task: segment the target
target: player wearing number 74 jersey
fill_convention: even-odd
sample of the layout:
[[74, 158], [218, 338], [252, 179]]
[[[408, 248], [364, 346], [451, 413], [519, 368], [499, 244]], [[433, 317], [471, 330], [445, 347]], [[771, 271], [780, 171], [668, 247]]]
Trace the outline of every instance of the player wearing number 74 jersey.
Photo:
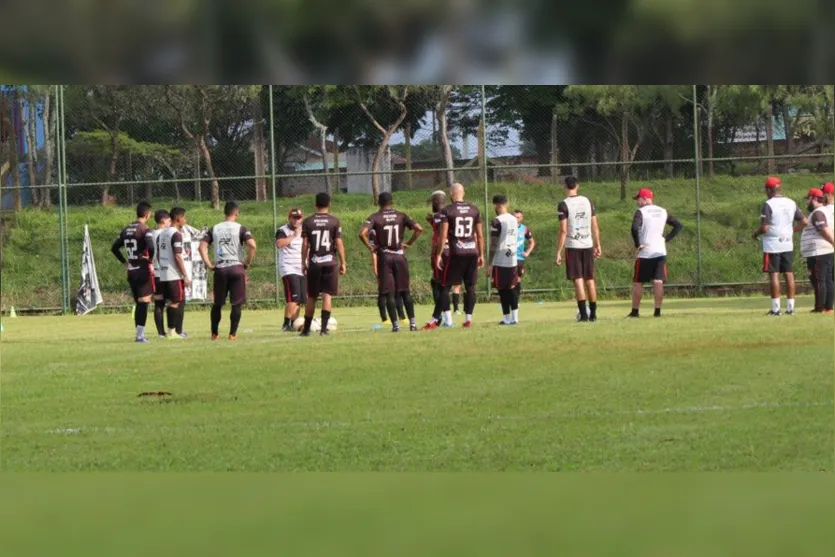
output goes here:
[[347, 268], [340, 221], [330, 213], [330, 196], [324, 192], [316, 195], [316, 213], [304, 220], [302, 226], [302, 260], [307, 279], [308, 295], [305, 313], [304, 326], [301, 336], [309, 336], [318, 298], [323, 297], [321, 317], [321, 335], [327, 335], [327, 328], [332, 308], [332, 296], [338, 295], [338, 276], [346, 274]]

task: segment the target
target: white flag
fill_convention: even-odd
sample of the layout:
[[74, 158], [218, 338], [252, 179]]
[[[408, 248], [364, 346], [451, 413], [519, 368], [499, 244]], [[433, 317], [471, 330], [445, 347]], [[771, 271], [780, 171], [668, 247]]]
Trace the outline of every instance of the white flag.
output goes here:
[[76, 313], [79, 315], [85, 315], [94, 309], [103, 301], [100, 290], [89, 231], [85, 224], [84, 233], [81, 272], [81, 284], [77, 292]]
[[182, 227], [181, 232], [183, 239], [183, 256], [185, 268], [188, 277], [191, 282], [191, 286], [185, 289], [185, 297], [187, 301], [194, 300], [206, 300], [208, 296], [208, 270], [199, 255], [199, 246], [207, 231], [206, 227], [201, 231], [187, 224]]

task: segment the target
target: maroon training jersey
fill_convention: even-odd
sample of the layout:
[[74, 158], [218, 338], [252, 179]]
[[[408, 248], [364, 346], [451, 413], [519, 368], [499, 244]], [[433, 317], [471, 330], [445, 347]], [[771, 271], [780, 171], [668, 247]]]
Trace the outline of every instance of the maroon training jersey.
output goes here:
[[330, 213], [317, 213], [306, 218], [302, 225], [302, 235], [307, 241], [309, 246], [308, 257], [310, 263], [322, 266], [337, 265], [337, 255], [336, 240], [341, 238], [342, 233], [340, 221]]
[[143, 223], [138, 222], [134, 222], [123, 229], [113, 245], [113, 252], [116, 253], [120, 248], [124, 249], [127, 256], [128, 270], [134, 270], [138, 268], [142, 265], [147, 265], [151, 260], [151, 253], [153, 249], [153, 231]]
[[438, 246], [443, 241], [442, 257], [448, 257], [449, 253], [449, 245], [448, 238], [441, 239], [440, 234], [440, 225], [443, 220], [442, 211], [440, 211], [431, 216], [431, 221], [433, 233], [432, 242], [432, 261], [434, 261], [434, 255]]
[[363, 228], [373, 231], [375, 239], [374, 242], [378, 252], [384, 250], [395, 252], [402, 252], [402, 246], [405, 229], [413, 230], [416, 223], [407, 214], [391, 209], [385, 209], [369, 216], [364, 223]]
[[448, 236], [448, 242], [451, 256], [475, 256], [480, 255], [476, 240], [476, 228], [482, 223], [479, 209], [474, 205], [464, 201], [457, 201], [440, 210], [441, 222], [445, 221], [449, 223]]

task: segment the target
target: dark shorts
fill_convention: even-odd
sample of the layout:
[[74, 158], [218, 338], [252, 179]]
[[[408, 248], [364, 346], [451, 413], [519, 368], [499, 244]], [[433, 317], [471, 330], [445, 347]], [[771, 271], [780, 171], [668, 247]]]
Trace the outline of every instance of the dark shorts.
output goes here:
[[521, 278], [525, 275], [526, 272], [525, 267], [525, 261], [523, 260], [517, 260], [517, 276], [520, 282], [521, 282]]
[[154, 275], [154, 282], [155, 286], [153, 294], [155, 298], [164, 299], [164, 294], [162, 290], [162, 282], [159, 277], [160, 276]]
[[442, 283], [445, 287], [463, 284], [466, 285], [473, 285], [477, 283], [478, 263], [478, 255], [470, 256], [451, 256], [442, 271]]
[[410, 290], [410, 277], [408, 261], [404, 255], [381, 253], [378, 258], [378, 280], [379, 294], [387, 294], [391, 292], [405, 292]]
[[213, 288], [214, 298], [214, 304], [218, 306], [224, 306], [228, 294], [231, 305], [243, 305], [246, 301], [246, 283], [247, 281], [246, 272], [242, 265], [237, 265], [233, 266], [214, 270], [214, 284]]
[[339, 269], [338, 265], [321, 266], [314, 264], [310, 264], [307, 275], [307, 295], [311, 298], [317, 298], [322, 294], [328, 294], [334, 296], [338, 294], [339, 273]]
[[142, 298], [153, 296], [155, 292], [156, 287], [154, 275], [149, 266], [143, 264], [140, 268], [128, 271], [127, 276], [133, 298], [136, 301]]
[[282, 280], [285, 296], [285, 303], [291, 303], [302, 304], [306, 303], [306, 278], [302, 275], [291, 274], [283, 276]]
[[185, 301], [184, 288], [184, 284], [182, 280], [175, 280], [173, 281], [159, 281], [157, 284], [157, 290], [161, 295], [163, 300], [178, 304]]
[[763, 272], [770, 273], [789, 273], [793, 272], [793, 252], [785, 252], [781, 253], [764, 253], [763, 260]]
[[633, 279], [633, 283], [647, 283], [655, 281], [660, 281], [665, 282], [667, 278], [666, 256], [663, 256], [654, 258], [636, 259]]
[[579, 279], [588, 280], [594, 280], [595, 267], [594, 263], [593, 248], [579, 249], [566, 248], [566, 276], [568, 280], [575, 280]]
[[517, 285], [517, 267], [504, 267], [494, 266], [492, 273], [492, 283], [493, 287], [499, 290], [512, 290]]
[[430, 263], [432, 267], [433, 273], [432, 280], [439, 284], [443, 284], [443, 278], [444, 270], [448, 266], [449, 260], [449, 254], [443, 254], [441, 259], [442, 263], [442, 269], [438, 270], [435, 266], [435, 260], [434, 255], [431, 259]]

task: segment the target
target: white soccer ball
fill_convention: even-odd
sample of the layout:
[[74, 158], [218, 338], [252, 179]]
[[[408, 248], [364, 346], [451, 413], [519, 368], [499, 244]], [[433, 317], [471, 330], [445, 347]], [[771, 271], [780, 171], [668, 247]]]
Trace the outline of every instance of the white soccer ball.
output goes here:
[[311, 323], [311, 332], [320, 332], [321, 330], [321, 321], [317, 318], [313, 318], [312, 322]]
[[292, 323], [293, 328], [297, 331], [302, 331], [304, 326], [304, 317], [300, 316]]
[[336, 331], [338, 325], [337, 321], [334, 317], [330, 317], [328, 321], [328, 325], [327, 329], [329, 333], [330, 332]]

